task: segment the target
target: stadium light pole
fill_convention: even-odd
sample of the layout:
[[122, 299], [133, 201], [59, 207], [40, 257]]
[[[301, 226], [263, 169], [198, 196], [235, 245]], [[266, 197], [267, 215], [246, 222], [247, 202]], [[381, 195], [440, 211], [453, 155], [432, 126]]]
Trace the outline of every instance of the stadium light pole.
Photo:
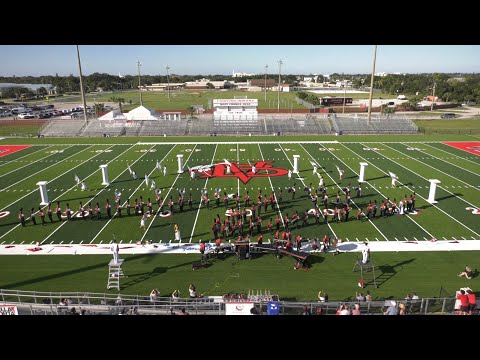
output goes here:
[[139, 60], [137, 60], [138, 76], [139, 85], [140, 99], [140, 105], [143, 106], [143, 101], [141, 87], [141, 83], [140, 68], [141, 64]]
[[268, 66], [266, 63], [265, 68], [265, 82], [264, 87], [265, 103], [267, 98], [266, 91], [267, 91], [266, 89], [267, 73]]
[[279, 113], [280, 107], [280, 95], [281, 77], [281, 66], [283, 63], [281, 59], [278, 61], [279, 67], [279, 77], [278, 90], [278, 94], [277, 98], [278, 104], [277, 109]]
[[432, 96], [431, 107], [431, 111], [433, 111], [433, 107], [435, 96], [435, 92], [436, 82], [434, 81], [432, 89]]
[[344, 82], [344, 95], [343, 104], [343, 108], [342, 112], [343, 114], [345, 109], [346, 95], [346, 86]]
[[371, 81], [370, 87], [369, 102], [368, 112], [367, 125], [370, 125], [371, 114], [372, 100], [373, 93], [374, 75], [375, 71], [376, 55], [377, 45], [375, 45], [374, 50], [374, 59], [372, 68]]
[[83, 79], [82, 73], [80, 56], [79, 51], [79, 45], [76, 45], [77, 53], [77, 57], [79, 69], [80, 83], [81, 93], [83, 105], [84, 120], [86, 124], [87, 122], [87, 113], [85, 96], [84, 91], [83, 82], [82, 77]]
[[167, 76], [167, 86], [168, 100], [170, 103], [170, 95], [169, 80], [169, 74], [168, 70], [170, 69], [168, 65], [166, 66]]

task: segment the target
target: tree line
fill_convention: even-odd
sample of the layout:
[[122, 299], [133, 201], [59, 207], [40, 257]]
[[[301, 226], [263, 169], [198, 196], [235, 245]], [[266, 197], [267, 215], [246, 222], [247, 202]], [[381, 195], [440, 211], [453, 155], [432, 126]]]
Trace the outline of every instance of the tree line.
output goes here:
[[[418, 96], [422, 98], [432, 94], [435, 86], [435, 95], [444, 101], [457, 102], [475, 101], [480, 104], [480, 74], [433, 73], [435, 74], [414, 74], [378, 76], [374, 76], [374, 88], [390, 94], [403, 94], [407, 96]], [[121, 76], [104, 73], [94, 73], [83, 77], [86, 92], [93, 92], [100, 88], [104, 91], [113, 91], [133, 89], [138, 89], [138, 75], [130, 75]], [[52, 76], [41, 76], [37, 77], [27, 76], [0, 77], [0, 83], [6, 82], [13, 83], [50, 84], [56, 87], [57, 94], [65, 94], [79, 92], [80, 88], [79, 77], [72, 74], [68, 76], [60, 76], [56, 74]], [[238, 82], [245, 82], [250, 79], [264, 79], [265, 74], [258, 74], [252, 77], [234, 78], [230, 75], [184, 75], [170, 74], [167, 81], [167, 75], [141, 75], [141, 85], [149, 85], [156, 83], [181, 83], [207, 78], [214, 81], [228, 80]], [[361, 88], [370, 85], [370, 74], [356, 74], [352, 75], [335, 73], [329, 76], [332, 83], [338, 80], [351, 80], [354, 88]], [[20, 97], [21, 94], [34, 95], [32, 91], [27, 89], [15, 89], [2, 89], [2, 97]], [[295, 86], [299, 84], [299, 80], [306, 76], [314, 75], [298, 75], [286, 74], [281, 76], [281, 82]], [[278, 75], [273, 74], [267, 74], [267, 79], [274, 79], [278, 82]], [[46, 95], [46, 89], [40, 88], [35, 95]], [[327, 79], [319, 76], [318, 82]]]

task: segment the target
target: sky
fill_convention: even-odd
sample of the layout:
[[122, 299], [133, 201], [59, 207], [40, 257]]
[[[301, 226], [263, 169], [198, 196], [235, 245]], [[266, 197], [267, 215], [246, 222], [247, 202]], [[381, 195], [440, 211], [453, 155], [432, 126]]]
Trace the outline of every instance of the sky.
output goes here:
[[[165, 75], [168, 64], [170, 74], [190, 75], [229, 74], [233, 71], [260, 74], [264, 74], [266, 64], [268, 73], [278, 74], [279, 69], [278, 60], [282, 60], [281, 74], [292, 74], [371, 73], [374, 45], [79, 45], [83, 75], [102, 73], [129, 75], [137, 74], [137, 60], [141, 63], [141, 74], [158, 75]], [[377, 50], [376, 72], [423, 73], [446, 72], [480, 73], [480, 45], [378, 45]], [[0, 45], [0, 76], [26, 76], [57, 75], [64, 76], [71, 74], [78, 75], [77, 51], [75, 45]]]

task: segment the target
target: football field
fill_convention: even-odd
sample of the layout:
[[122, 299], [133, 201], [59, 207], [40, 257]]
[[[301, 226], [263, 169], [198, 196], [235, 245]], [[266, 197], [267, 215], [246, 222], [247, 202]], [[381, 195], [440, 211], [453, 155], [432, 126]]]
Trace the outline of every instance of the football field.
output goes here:
[[[480, 140], [473, 137], [445, 137], [389, 136], [326, 137], [323, 141], [305, 137], [271, 137], [260, 139], [247, 137], [225, 138], [189, 138], [97, 139], [70, 139], [0, 140], [0, 246], [32, 245], [109, 244], [114, 238], [122, 245], [148, 241], [155, 243], [182, 243], [214, 242], [213, 224], [218, 214], [223, 223], [229, 210], [234, 208], [237, 193], [242, 209], [247, 192], [251, 199], [249, 209], [260, 193], [263, 199], [274, 193], [279, 206], [260, 209], [261, 232], [264, 242], [273, 241], [273, 233], [265, 229], [269, 219], [275, 225], [275, 217], [291, 219], [297, 211], [301, 220], [290, 226], [293, 239], [299, 234], [303, 238], [334, 236], [344, 243], [375, 242], [406, 242], [480, 240]], [[379, 216], [379, 209], [376, 217], [356, 219], [359, 209], [365, 214], [369, 203], [377, 202], [378, 208], [385, 198], [396, 204], [415, 193], [415, 210], [405, 215]], [[312, 196], [319, 187], [319, 173], [323, 177], [328, 199], [328, 223], [324, 224], [323, 215], [316, 224]], [[339, 192], [341, 202], [345, 200], [344, 187], [351, 190], [351, 210], [348, 221], [333, 221], [333, 202]], [[43, 226], [38, 213], [41, 200], [38, 181], [46, 181], [48, 199], [52, 202], [53, 222], [46, 216]], [[145, 229], [140, 226], [142, 215], [134, 215], [133, 204], [141, 199], [152, 204], [154, 214], [146, 216]], [[93, 209], [98, 202], [102, 219], [91, 218], [87, 212], [84, 220], [79, 212], [81, 204], [87, 209], [89, 203]], [[367, 163], [361, 196], [356, 196], [361, 162]], [[430, 179], [439, 179], [433, 204], [429, 203]], [[107, 165], [109, 184], [104, 186], [100, 165]], [[156, 191], [164, 201], [164, 212], [157, 211]], [[115, 208], [115, 193], [120, 193], [121, 217]], [[59, 221], [54, 211], [59, 201], [64, 221]], [[18, 216], [21, 207], [27, 220], [25, 226], [21, 225]], [[183, 192], [185, 204], [181, 212], [178, 203], [179, 195]], [[174, 224], [179, 225], [181, 240], [175, 240]], [[105, 206], [107, 199], [111, 206], [111, 218], [107, 217]], [[65, 211], [67, 204], [72, 211], [72, 218], [67, 221]], [[288, 176], [289, 170], [295, 170], [294, 157], [298, 158], [298, 171]], [[76, 175], [88, 187], [84, 191], [75, 179]], [[201, 200], [202, 193], [210, 199], [208, 208]], [[390, 173], [396, 174], [398, 181], [393, 188]], [[36, 226], [29, 219], [32, 207], [35, 214]], [[126, 203], [128, 198], [132, 213], [127, 216]], [[259, 236], [255, 222], [252, 241]], [[183, 160], [183, 172], [179, 172], [179, 155]], [[174, 204], [172, 213], [167, 204], [171, 198]], [[216, 191], [220, 195], [218, 207], [214, 197]], [[306, 224], [302, 221], [305, 211], [309, 214]], [[188, 168], [195, 169], [195, 179], [190, 174]], [[223, 241], [234, 241], [233, 237], [222, 237]], [[319, 199], [318, 206], [323, 211], [325, 207]], [[136, 172], [137, 180], [132, 175], [128, 167]], [[341, 180], [338, 167], [344, 172]], [[191, 194], [191, 208], [187, 201]], [[46, 215], [47, 206], [41, 206]], [[228, 204], [223, 203], [226, 195]], [[162, 171], [156, 166], [162, 164]]]
[[[124, 243], [135, 243], [140, 240], [169, 242], [174, 240], [173, 224], [178, 223], [181, 233], [181, 242], [213, 241], [212, 226], [217, 213], [223, 221], [226, 211], [235, 206], [235, 195], [239, 195], [241, 208], [248, 191], [251, 204], [257, 201], [258, 194], [268, 197], [273, 193], [282, 199], [277, 208], [260, 211], [263, 231], [270, 218], [274, 224], [277, 216], [291, 219], [295, 211], [301, 216], [315, 207], [305, 188], [311, 188], [313, 193], [319, 188], [319, 176], [314, 172], [312, 162], [318, 165], [317, 173], [323, 176], [330, 209], [338, 191], [341, 201], [345, 200], [344, 188], [349, 186], [351, 193], [351, 211], [348, 221], [337, 223], [331, 214], [327, 225], [315, 223], [314, 216], [310, 215], [306, 226], [293, 227], [292, 234], [310, 238], [332, 235], [345, 241], [403, 241], [480, 239], [480, 217], [477, 213], [480, 206], [480, 158], [477, 154], [480, 142], [471, 142], [462, 150], [463, 143], [449, 142], [428, 142], [422, 143], [392, 142], [282, 141], [210, 143], [140, 142], [133, 144], [82, 145], [70, 140], [72, 144], [27, 146], [11, 148], [7, 144], [0, 147], [7, 154], [0, 159], [0, 244], [45, 243], [110, 243], [113, 237]], [[409, 215], [355, 219], [360, 208], [365, 214], [368, 203], [380, 203], [387, 198], [398, 203], [416, 193], [416, 210]], [[72, 211], [72, 220], [59, 222], [56, 215], [43, 226], [37, 213], [35, 226], [28, 219], [32, 207], [36, 213], [41, 201], [38, 181], [47, 181], [48, 197], [54, 209], [59, 201], [64, 219], [67, 203]], [[140, 216], [134, 216], [133, 203], [142, 197], [145, 204], [149, 201], [157, 212], [156, 189], [164, 200], [166, 211], [170, 197], [174, 203], [174, 211], [147, 217], [145, 229], [140, 228]], [[93, 209], [98, 201], [103, 219], [83, 220], [78, 211], [82, 202], [85, 210], [90, 202]], [[367, 163], [361, 197], [356, 196], [361, 161]], [[430, 179], [440, 179], [435, 196], [436, 204], [428, 203]], [[101, 165], [107, 165], [110, 185], [102, 185]], [[122, 217], [115, 211], [115, 192], [121, 193]], [[206, 165], [206, 171], [197, 172], [193, 180], [187, 169]], [[17, 213], [21, 207], [27, 219], [25, 228], [20, 225]], [[294, 155], [298, 155], [298, 171], [289, 178], [287, 172], [294, 169]], [[184, 191], [184, 209], [180, 212], [178, 202], [179, 191]], [[184, 173], [178, 173], [178, 154], [183, 156]], [[105, 204], [108, 199], [112, 207], [112, 218], [107, 218]], [[398, 176], [398, 183], [392, 189], [390, 171]], [[85, 182], [87, 190], [82, 190], [75, 180], [75, 175]], [[208, 208], [201, 201], [202, 191], [207, 194], [210, 204]], [[125, 207], [127, 198], [132, 206], [131, 215], [127, 216]], [[232, 164], [231, 174], [226, 174], [224, 159]], [[156, 167], [158, 161], [168, 169], [166, 175]], [[128, 166], [138, 174], [135, 180], [130, 173]], [[220, 197], [218, 207], [214, 198], [216, 190]], [[345, 173], [340, 181], [337, 166]], [[226, 208], [223, 199], [226, 193], [229, 200]], [[191, 193], [192, 208], [186, 203]], [[264, 240], [271, 238], [270, 232], [264, 234]], [[151, 180], [146, 185], [145, 174]], [[295, 199], [291, 189], [295, 186]], [[252, 174], [251, 165], [257, 168]], [[318, 206], [324, 210], [320, 199]]]

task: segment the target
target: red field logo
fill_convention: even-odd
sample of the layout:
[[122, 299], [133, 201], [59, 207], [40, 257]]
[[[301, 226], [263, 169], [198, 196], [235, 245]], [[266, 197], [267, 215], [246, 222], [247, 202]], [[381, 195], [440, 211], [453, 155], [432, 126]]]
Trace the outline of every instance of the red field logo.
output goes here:
[[10, 154], [30, 147], [30, 145], [0, 145], [0, 157], [6, 156]]
[[478, 142], [444, 142], [443, 144], [462, 150], [476, 155], [480, 157], [480, 142], [476, 141]]
[[227, 174], [227, 164], [217, 164], [213, 165], [211, 170], [205, 172], [199, 173], [201, 178], [214, 177], [233, 177], [237, 178], [246, 184], [254, 177], [264, 177], [283, 176], [288, 174], [288, 170], [271, 166], [272, 161], [258, 161], [252, 164], [255, 168], [255, 172], [252, 171], [252, 166], [249, 164], [237, 164], [231, 161], [230, 170], [230, 174]]

